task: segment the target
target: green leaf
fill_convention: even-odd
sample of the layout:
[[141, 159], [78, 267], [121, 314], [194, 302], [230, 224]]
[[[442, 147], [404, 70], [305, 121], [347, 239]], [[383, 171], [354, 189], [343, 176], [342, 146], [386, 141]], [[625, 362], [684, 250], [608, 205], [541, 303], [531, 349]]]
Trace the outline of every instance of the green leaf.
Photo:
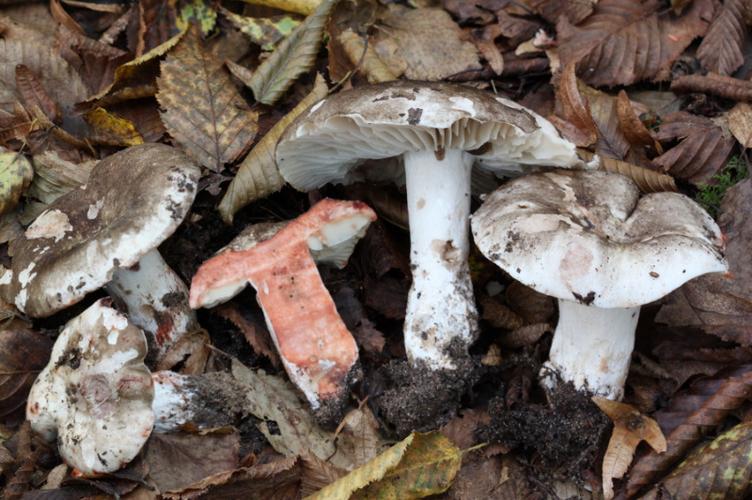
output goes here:
[[33, 170], [31, 164], [23, 155], [14, 152], [4, 151], [0, 153], [0, 214], [4, 214], [15, 208], [19, 201], [21, 196], [31, 183], [33, 176]]
[[294, 29], [300, 25], [300, 21], [288, 15], [278, 16], [271, 18], [261, 18], [247, 17], [236, 14], [224, 8], [220, 8], [220, 12], [240, 31], [248, 37], [253, 43], [261, 46], [262, 50], [269, 51], [273, 50], [275, 44], [292, 33]]
[[645, 498], [664, 498], [666, 494], [671, 498], [735, 499], [749, 498], [752, 493], [752, 421], [739, 424], [722, 434], [709, 444], [695, 451], [652, 491]]
[[314, 63], [322, 40], [324, 27], [329, 13], [338, 0], [323, 0], [313, 13], [285, 39], [281, 42], [277, 48], [255, 71], [248, 81], [244, 81], [252, 90], [257, 101], [269, 105], [274, 104], [290, 86], [296, 78], [310, 69]]
[[275, 124], [250, 152], [242, 162], [236, 175], [230, 184], [218, 208], [224, 221], [231, 224], [235, 213], [246, 205], [281, 189], [285, 182], [279, 174], [275, 158], [275, 150], [277, 142], [288, 125], [300, 114], [322, 98], [326, 96], [328, 89], [323, 77], [317, 75], [314, 87], [308, 95], [304, 98], [286, 115]]
[[429, 433], [413, 433], [372, 460], [309, 497], [308, 500], [386, 499], [401, 500], [422, 498], [444, 492], [450, 487], [461, 465], [461, 452], [448, 438], [437, 432]]
[[204, 0], [193, 0], [193, 2], [186, 5], [180, 10], [180, 15], [176, 21], [177, 28], [182, 31], [186, 30], [191, 22], [195, 21], [200, 25], [203, 35], [208, 35], [214, 28], [216, 24], [217, 12], [213, 9], [205, 4]]

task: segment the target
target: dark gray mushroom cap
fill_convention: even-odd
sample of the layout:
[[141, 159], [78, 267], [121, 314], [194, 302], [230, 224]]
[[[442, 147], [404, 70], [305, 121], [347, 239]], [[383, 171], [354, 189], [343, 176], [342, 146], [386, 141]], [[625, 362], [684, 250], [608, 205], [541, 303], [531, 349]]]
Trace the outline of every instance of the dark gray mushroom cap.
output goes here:
[[482, 253], [516, 279], [542, 293], [559, 298], [604, 308], [635, 307], [657, 300], [696, 276], [712, 272], [724, 272], [728, 268], [722, 253], [723, 244], [720, 230], [711, 217], [697, 204], [686, 196], [676, 193], [653, 193], [641, 197], [635, 184], [627, 177], [602, 171], [559, 171], [531, 175], [513, 180], [490, 194], [472, 218], [471, 226], [475, 241]]
[[276, 155], [281, 175], [296, 189], [309, 190], [331, 182], [349, 182], [356, 179], [350, 171], [365, 160], [393, 157], [409, 151], [431, 150], [440, 153], [447, 149], [460, 149], [476, 155], [480, 165], [491, 170], [519, 170], [519, 165], [535, 165], [569, 167], [582, 164], [576, 154], [574, 145], [561, 138], [549, 122], [517, 104], [487, 92], [456, 84], [398, 81], [356, 88], [336, 94], [314, 105], [291, 124], [277, 146]]
[[12, 268], [0, 273], [0, 294], [4, 300], [15, 304], [20, 310], [33, 317], [48, 316], [79, 301], [88, 293], [98, 289], [110, 281], [113, 271], [118, 267], [129, 267], [137, 263], [144, 254], [155, 248], [175, 231], [188, 212], [195, 196], [200, 170], [189, 158], [175, 148], [159, 144], [147, 144], [126, 149], [102, 160], [92, 171], [88, 183], [59, 198], [29, 226], [25, 233], [11, 244]]

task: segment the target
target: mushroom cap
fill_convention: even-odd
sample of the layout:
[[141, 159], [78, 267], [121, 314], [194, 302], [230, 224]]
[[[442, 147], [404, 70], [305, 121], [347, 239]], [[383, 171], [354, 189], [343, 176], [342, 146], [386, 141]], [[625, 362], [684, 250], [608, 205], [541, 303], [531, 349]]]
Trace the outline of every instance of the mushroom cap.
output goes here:
[[490, 194], [470, 222], [476, 244], [483, 254], [516, 279], [542, 293], [559, 298], [604, 308], [635, 307], [657, 300], [696, 276], [727, 270], [727, 264], [722, 254], [723, 244], [720, 230], [711, 217], [694, 201], [678, 193], [654, 193], [641, 197], [637, 186], [627, 177], [602, 171], [560, 171], [530, 175], [515, 179]]
[[359, 179], [358, 173], [350, 171], [364, 160], [394, 157], [409, 151], [459, 149], [475, 154], [481, 167], [504, 173], [519, 171], [521, 165], [570, 167], [581, 165], [573, 144], [561, 138], [553, 126], [543, 118], [517, 104], [487, 92], [456, 84], [400, 81], [353, 88], [334, 95], [314, 105], [291, 124], [277, 145], [276, 156], [280, 174], [297, 190], [310, 190], [331, 182], [351, 182]]
[[195, 196], [200, 170], [189, 158], [175, 148], [159, 144], [146, 144], [126, 149], [102, 160], [92, 171], [87, 184], [76, 189], [57, 199], [28, 228], [25, 233], [11, 244], [12, 268], [0, 276], [0, 294], [4, 300], [15, 304], [20, 310], [33, 317], [48, 316], [79, 301], [88, 293], [98, 289], [109, 282], [116, 267], [131, 267], [145, 254], [155, 248], [174, 232], [188, 212]]
[[49, 363], [36, 379], [29, 396], [27, 406], [27, 417], [33, 429], [49, 440], [57, 439], [60, 454], [66, 462], [86, 475], [111, 472], [122, 468], [136, 456], [150, 435], [154, 424], [154, 415], [151, 407], [154, 393], [151, 375], [144, 363], [147, 347], [146, 339], [142, 331], [129, 323], [126, 317], [105, 304], [108, 299], [100, 299], [77, 317], [68, 322], [54, 345]]
[[328, 263], [343, 268], [357, 243], [361, 239], [376, 216], [372, 209], [362, 202], [348, 202], [325, 198], [312, 207], [308, 212], [289, 222], [263, 223], [247, 227], [226, 246], [201, 266], [191, 282], [190, 304], [193, 309], [204, 307], [209, 308], [229, 300], [243, 290], [248, 282], [247, 271], [252, 268], [270, 266], [271, 262], [248, 259], [248, 253], [261, 244], [286, 246], [305, 241], [312, 257], [318, 263]]

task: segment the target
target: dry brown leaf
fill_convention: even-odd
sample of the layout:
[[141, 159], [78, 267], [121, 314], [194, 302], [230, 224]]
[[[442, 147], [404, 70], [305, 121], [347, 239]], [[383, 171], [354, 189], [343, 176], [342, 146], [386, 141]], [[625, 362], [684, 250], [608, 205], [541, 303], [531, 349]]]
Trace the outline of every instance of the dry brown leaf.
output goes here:
[[74, 104], [86, 98], [87, 91], [80, 77], [58, 53], [54, 48], [21, 41], [0, 40], [0, 108], [12, 113], [14, 104], [18, 99], [18, 93], [16, 85], [16, 66], [22, 64], [41, 79], [42, 85], [52, 99], [66, 110], [71, 109]]
[[583, 98], [579, 91], [574, 64], [570, 64], [565, 66], [560, 75], [556, 84], [556, 101], [560, 109], [559, 113], [563, 119], [570, 123], [581, 132], [583, 140], [578, 141], [577, 145], [581, 147], [586, 147], [590, 146], [596, 142], [598, 135], [597, 127], [591, 113], [588, 101]]
[[660, 144], [652, 135], [639, 118], [629, 98], [624, 90], [620, 90], [616, 100], [616, 111], [619, 121], [620, 128], [629, 143], [633, 147], [637, 147], [640, 153], [648, 152], [651, 156], [654, 154], [662, 154], [663, 150]]
[[85, 113], [84, 117], [87, 122], [93, 129], [93, 133], [90, 138], [93, 143], [100, 144], [123, 147], [133, 146], [145, 143], [144, 139], [131, 121], [113, 114], [101, 107], [97, 107]]
[[480, 442], [477, 436], [477, 431], [482, 427], [491, 424], [491, 417], [486, 411], [475, 409], [466, 409], [462, 411], [460, 416], [455, 417], [438, 430], [453, 442], [459, 448], [464, 450], [476, 445]]
[[714, 274], [700, 277], [691, 281], [670, 296], [670, 302], [660, 310], [655, 320], [675, 326], [694, 326], [728, 341], [732, 341], [747, 346], [752, 346], [752, 269], [750, 265], [749, 250], [752, 246], [752, 180], [747, 179], [728, 189], [724, 197], [718, 222], [722, 231], [726, 236], [726, 257], [729, 263], [729, 271], [727, 275]]
[[145, 447], [144, 459], [149, 467], [149, 476], [161, 493], [183, 489], [209, 476], [225, 471], [235, 470], [239, 463], [239, 451], [240, 437], [237, 431], [227, 432], [223, 431], [204, 434], [189, 434], [185, 433], [169, 434], [153, 433]]
[[235, 176], [228, 187], [218, 207], [219, 212], [225, 222], [231, 223], [236, 212], [248, 204], [258, 199], [263, 198], [281, 189], [285, 182], [279, 173], [276, 162], [275, 151], [277, 142], [289, 124], [301, 113], [326, 96], [328, 89], [325, 80], [318, 74], [313, 89], [300, 102], [273, 126], [255, 146], [241, 163]]
[[752, 101], [752, 81], [743, 80], [727, 76], [724, 76], [712, 73], [706, 75], [687, 75], [678, 77], [673, 80], [671, 84], [671, 90], [678, 92], [706, 93], [733, 100], [740, 101]]
[[137, 58], [168, 40], [177, 33], [175, 8], [169, 0], [139, 0], [135, 7], [136, 11], [132, 18], [127, 30], [128, 48], [134, 53]]
[[464, 34], [447, 12], [441, 9], [410, 9], [392, 3], [380, 17], [377, 33], [371, 43], [384, 62], [390, 67], [399, 67], [399, 61], [394, 63], [386, 58], [384, 54], [394, 51], [393, 57], [406, 63], [405, 76], [410, 79], [435, 81], [468, 70], [481, 68], [475, 48], [471, 43], [463, 40]]
[[752, 148], [752, 105], [745, 103], [739, 103], [727, 112], [726, 116], [729, 128], [731, 132], [740, 144], [745, 148]]
[[[542, 23], [526, 18], [513, 16], [502, 10], [497, 12], [497, 20], [498, 34], [508, 39], [507, 42], [510, 47], [515, 47], [527, 40], [530, 40], [542, 27]], [[486, 30], [490, 29], [487, 26]]]
[[24, 105], [27, 109], [31, 109], [35, 106], [39, 108], [51, 122], [59, 124], [62, 118], [60, 110], [56, 102], [52, 99], [44, 88], [38, 76], [25, 65], [19, 64], [16, 68], [16, 88], [21, 98]]
[[656, 171], [627, 162], [607, 157], [600, 157], [600, 168], [609, 172], [616, 173], [626, 176], [633, 180], [641, 191], [645, 193], [659, 192], [664, 191], [679, 192], [673, 177]]
[[255, 352], [267, 357], [275, 367], [281, 367], [281, 362], [270, 335], [265, 326], [260, 323], [247, 319], [233, 304], [226, 304], [214, 310], [220, 316], [235, 325], [242, 333]]
[[707, 29], [714, 9], [713, 0], [697, 0], [679, 17], [662, 10], [662, 3], [658, 0], [647, 0], [643, 3], [630, 0], [600, 0], [592, 14], [576, 27], [565, 17], [560, 17], [557, 26], [560, 42], [559, 49], [562, 65], [576, 63], [579, 76], [588, 83], [597, 86], [626, 85], [645, 80], [663, 80], [669, 77], [668, 71], [673, 61], [679, 56], [695, 37], [703, 35]]
[[698, 49], [697, 56], [705, 69], [711, 72], [723, 75], [730, 75], [744, 63], [744, 56], [742, 51], [747, 35], [747, 28], [744, 23], [743, 14], [746, 4], [749, 9], [747, 0], [725, 0]]
[[500, 33], [498, 26], [490, 26], [495, 29], [489, 31], [489, 27], [483, 30], [483, 34], [479, 37], [475, 37], [474, 40], [475, 45], [494, 73], [497, 76], [502, 74], [504, 67], [504, 59], [502, 54], [494, 40]]
[[525, 5], [526, 4], [542, 17], [552, 24], [556, 24], [560, 17], [565, 17], [573, 24], [577, 24], [588, 17], [593, 11], [594, 6], [598, 0], [524, 0]]
[[664, 453], [667, 447], [666, 440], [656, 421], [643, 415], [630, 405], [595, 396], [591, 399], [614, 423], [613, 431], [603, 460], [602, 469], [603, 490], [605, 499], [613, 499], [613, 479], [618, 479], [623, 477], [632, 461], [636, 449], [640, 442], [644, 440], [658, 453]]
[[304, 456], [302, 459], [301, 484], [300, 491], [301, 496], [305, 498], [342, 477], [347, 472], [333, 466], [327, 462], [314, 456]]
[[680, 143], [653, 160], [654, 164], [675, 177], [686, 180], [696, 185], [711, 183], [713, 177], [725, 164], [734, 146], [734, 140], [728, 132], [723, 130], [718, 124], [707, 118], [683, 112], [677, 112], [665, 116], [657, 133], [657, 138], [663, 142], [668, 141], [681, 140]]
[[62, 6], [59, 0], [50, 0], [49, 5], [51, 13], [53, 18], [64, 27], [74, 32], [82, 35], [84, 34], [84, 30], [65, 10]]
[[697, 379], [687, 388], [675, 394], [666, 407], [657, 411], [654, 415], [667, 439], [667, 451], [659, 455], [653, 451], [639, 454], [630, 472], [625, 491], [626, 497], [631, 498], [644, 488], [654, 485], [657, 480], [664, 475], [695, 446], [720, 426], [730, 414], [744, 404], [752, 394], [752, 365], [748, 364], [719, 372], [715, 377]]
[[630, 145], [620, 126], [616, 99], [610, 95], [592, 88], [580, 82], [579, 89], [584, 99], [586, 99], [598, 132], [598, 140], [596, 144], [596, 152], [601, 155], [609, 156], [618, 159], [628, 159]]
[[505, 299], [514, 311], [524, 318], [527, 324], [545, 323], [552, 317], [555, 311], [555, 304], [553, 298], [544, 294], [540, 293], [529, 287], [517, 281], [513, 281], [507, 288], [505, 292]]
[[379, 57], [371, 44], [367, 46], [365, 41], [357, 34], [348, 28], [339, 35], [338, 40], [346, 53], [352, 65], [356, 67], [366, 75], [369, 83], [376, 83], [395, 80], [401, 75], [405, 68], [391, 68], [384, 63]]
[[15, 319], [8, 322], [6, 317], [0, 331], [0, 417], [6, 418], [12, 414], [21, 413], [25, 405], [27, 395], [38, 373], [47, 363], [52, 346], [52, 340], [46, 336], [34, 331], [25, 322]]
[[159, 90], [157, 98], [163, 110], [162, 118], [168, 131], [189, 154], [202, 165], [216, 172], [220, 172], [226, 163], [233, 162], [248, 149], [256, 134], [258, 114], [250, 110], [233, 83], [222, 61], [212, 56], [202, 40], [200, 29], [194, 24], [161, 65], [161, 75], [158, 81]]
[[522, 327], [525, 323], [524, 319], [502, 303], [496, 298], [485, 295], [481, 295], [480, 299], [480, 303], [482, 310], [482, 314], [481, 318], [486, 321], [495, 328], [501, 328], [509, 330], [514, 330]]
[[499, 339], [500, 344], [506, 348], [517, 349], [535, 344], [543, 335], [555, 331], [550, 323], [536, 323], [517, 328], [511, 332], [501, 335]]

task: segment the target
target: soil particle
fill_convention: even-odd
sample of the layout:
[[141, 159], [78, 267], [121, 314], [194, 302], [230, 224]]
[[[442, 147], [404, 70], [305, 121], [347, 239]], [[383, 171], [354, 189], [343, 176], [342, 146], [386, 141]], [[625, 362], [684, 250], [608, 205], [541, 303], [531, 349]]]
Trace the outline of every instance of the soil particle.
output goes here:
[[446, 423], [456, 415], [462, 397], [480, 377], [480, 367], [469, 356], [455, 357], [459, 369], [435, 371], [425, 366], [412, 367], [404, 360], [393, 360], [375, 372], [371, 381], [375, 385], [369, 390], [371, 407], [388, 429], [401, 438], [413, 431], [426, 431], [436, 429]]
[[492, 418], [491, 424], [480, 431], [481, 439], [534, 453], [542, 468], [549, 471], [553, 470], [574, 478], [582, 477], [584, 472], [591, 467], [609, 428], [609, 420], [590, 400], [588, 396], [575, 390], [571, 384], [560, 383], [550, 395], [550, 405], [521, 403], [512, 408], [507, 408], [502, 397], [494, 398], [489, 405], [489, 413]]

